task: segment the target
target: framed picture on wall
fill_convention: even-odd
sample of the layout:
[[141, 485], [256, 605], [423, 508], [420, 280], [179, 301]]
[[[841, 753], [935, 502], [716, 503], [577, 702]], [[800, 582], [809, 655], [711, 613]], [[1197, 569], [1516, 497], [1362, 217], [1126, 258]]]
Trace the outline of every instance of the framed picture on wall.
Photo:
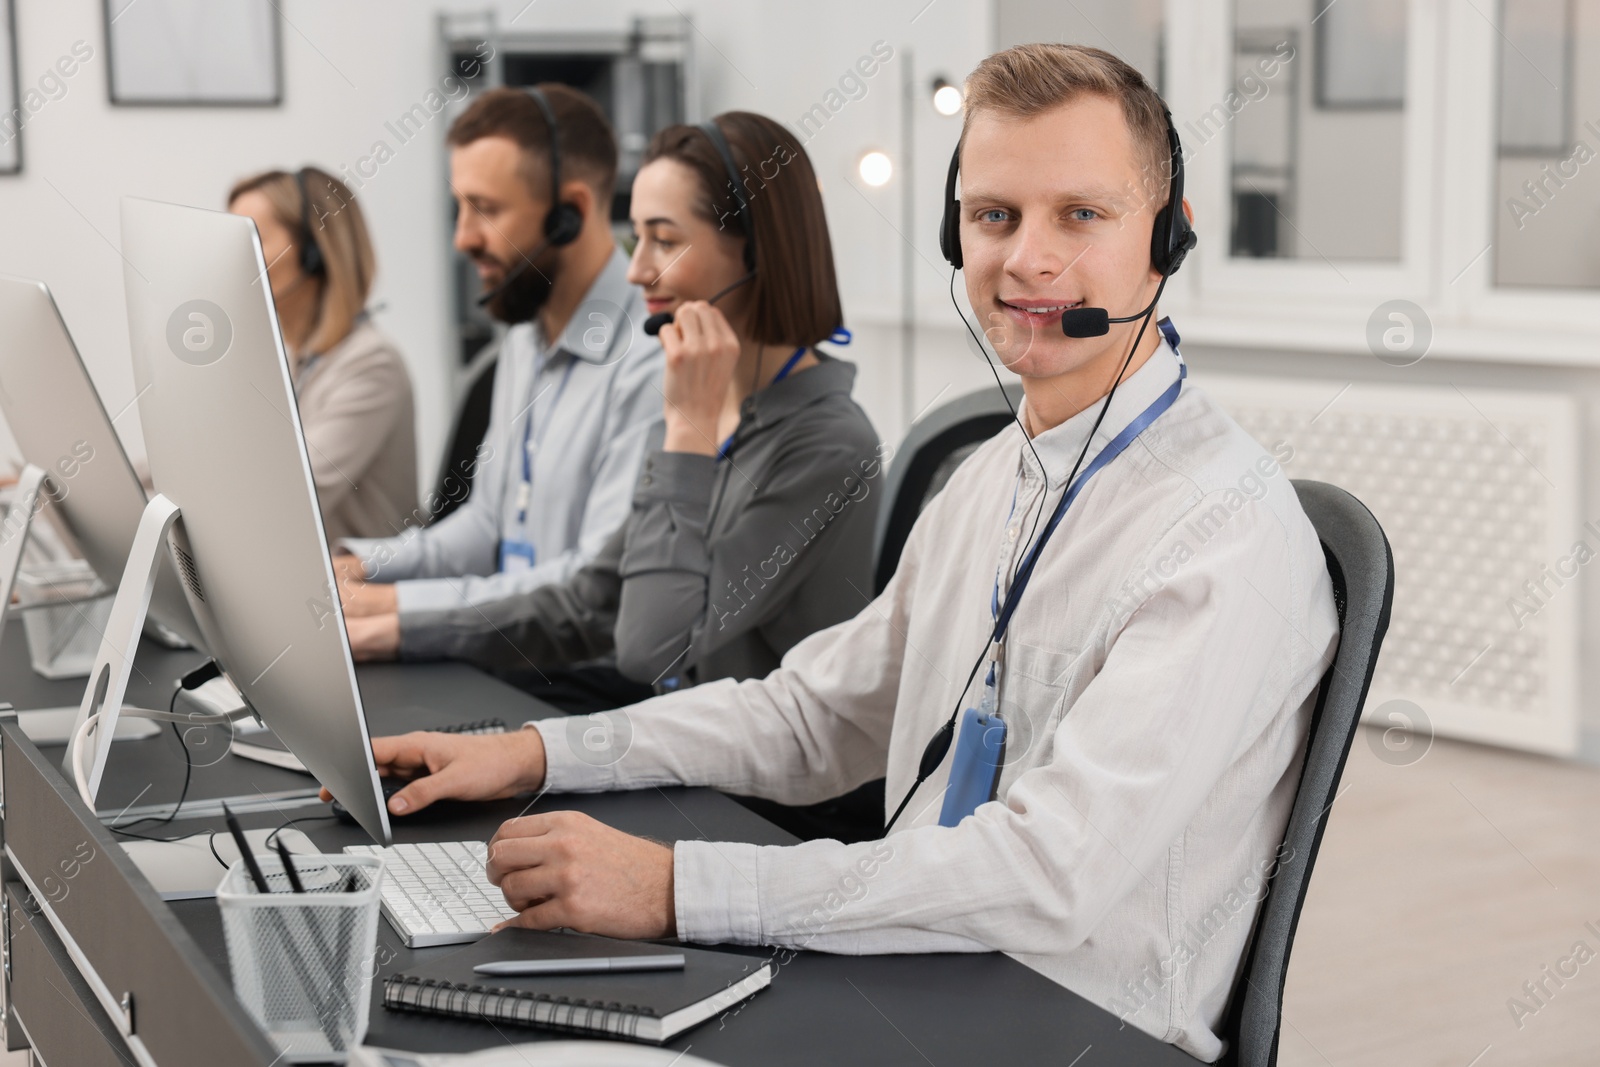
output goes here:
[[1327, 109], [1398, 109], [1404, 106], [1407, 5], [1393, 0], [1315, 0], [1313, 23], [1315, 58], [1315, 106]]
[[282, 102], [280, 25], [274, 0], [105, 0], [109, 62], [108, 93], [114, 106], [276, 106]]
[[0, 174], [15, 174], [21, 172], [21, 128], [23, 123], [17, 66], [14, 0], [0, 0]]

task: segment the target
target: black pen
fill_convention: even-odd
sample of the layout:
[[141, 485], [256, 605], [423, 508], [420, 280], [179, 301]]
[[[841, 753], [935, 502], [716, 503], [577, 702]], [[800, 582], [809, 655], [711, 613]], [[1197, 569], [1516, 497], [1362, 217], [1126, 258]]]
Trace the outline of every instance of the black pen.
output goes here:
[[222, 806], [228, 831], [233, 838], [248, 872], [258, 891], [263, 894], [271, 892], [258, 864], [249, 847], [244, 833], [235, 817], [224, 802]]
[[275, 840], [276, 848], [293, 893], [301, 894], [305, 891], [292, 860], [291, 854], [285, 845], [283, 839], [280, 837]]

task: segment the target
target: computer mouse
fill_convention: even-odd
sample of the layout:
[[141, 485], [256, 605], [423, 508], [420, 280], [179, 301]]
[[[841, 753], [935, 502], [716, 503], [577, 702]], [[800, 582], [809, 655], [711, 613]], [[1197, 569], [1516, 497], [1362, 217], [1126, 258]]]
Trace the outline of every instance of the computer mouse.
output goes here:
[[[380, 777], [379, 781], [383, 795], [385, 808], [390, 797], [410, 783], [411, 779], [407, 779], [388, 777]], [[331, 812], [342, 822], [348, 825], [355, 826], [359, 825], [356, 818], [336, 799], [331, 802]], [[389, 818], [403, 818], [406, 816], [398, 816], [390, 811]]]

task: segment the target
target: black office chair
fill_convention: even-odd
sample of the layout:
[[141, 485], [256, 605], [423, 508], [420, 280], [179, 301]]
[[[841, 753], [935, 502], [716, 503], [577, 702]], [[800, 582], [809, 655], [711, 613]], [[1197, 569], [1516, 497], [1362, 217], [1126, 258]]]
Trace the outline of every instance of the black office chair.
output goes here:
[[1228, 1067], [1272, 1067], [1277, 1063], [1283, 994], [1291, 947], [1320, 844], [1390, 619], [1394, 582], [1393, 556], [1381, 526], [1364, 505], [1348, 492], [1324, 483], [1299, 479], [1292, 483], [1322, 543], [1332, 581], [1341, 630], [1336, 656], [1320, 685], [1310, 727], [1301, 779], [1279, 855], [1289, 857], [1278, 865], [1257, 918], [1256, 927], [1232, 996], [1222, 1035], [1229, 1044], [1219, 1063]]
[[498, 352], [486, 360], [469, 385], [457, 410], [448, 445], [439, 473], [435, 496], [438, 503], [427, 521], [436, 522], [452, 512], [466, 501], [472, 489], [478, 446], [482, 443], [489, 425], [493, 396], [493, 388], [498, 357]]
[[[892, 458], [883, 488], [889, 505], [879, 511], [874, 562], [874, 594], [881, 593], [895, 571], [905, 543], [921, 510], [943, 487], [952, 473], [981, 443], [991, 437], [1012, 420], [1012, 413], [995, 389], [990, 388], [961, 396], [935, 409], [913, 425]], [[1021, 404], [1021, 387], [1014, 383], [1006, 388], [1013, 405]]]

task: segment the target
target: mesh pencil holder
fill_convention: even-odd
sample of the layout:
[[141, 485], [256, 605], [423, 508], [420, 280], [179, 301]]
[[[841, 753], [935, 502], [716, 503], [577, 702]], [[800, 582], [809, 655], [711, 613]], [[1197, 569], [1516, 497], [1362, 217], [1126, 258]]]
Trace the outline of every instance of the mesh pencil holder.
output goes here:
[[299, 855], [291, 857], [305, 893], [294, 893], [278, 856], [258, 855], [256, 859], [271, 892], [259, 893], [242, 861], [232, 864], [217, 891], [236, 996], [283, 1052], [283, 1062], [344, 1060], [349, 1049], [359, 1046], [368, 1026], [371, 984], [375, 967], [381, 860], [373, 856]]

